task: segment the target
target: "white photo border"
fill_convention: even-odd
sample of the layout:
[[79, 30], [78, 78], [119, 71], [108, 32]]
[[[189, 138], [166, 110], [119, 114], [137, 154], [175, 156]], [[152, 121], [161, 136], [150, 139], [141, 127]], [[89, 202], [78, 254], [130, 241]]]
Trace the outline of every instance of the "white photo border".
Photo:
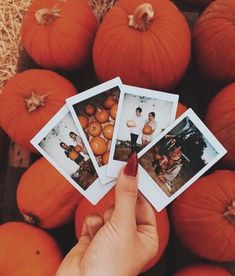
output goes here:
[[94, 205], [97, 204], [100, 199], [114, 186], [115, 182], [111, 182], [107, 185], [102, 185], [98, 177], [86, 190], [84, 190], [66, 173], [65, 172], [40, 146], [39, 144], [43, 139], [61, 120], [70, 112], [69, 109], [66, 104], [65, 104], [48, 123], [32, 138], [30, 142], [48, 161], [67, 179], [75, 189], [76, 189]]
[[175, 94], [168, 93], [160, 91], [147, 89], [133, 86], [126, 85], [122, 84], [122, 89], [119, 100], [118, 113], [117, 111], [116, 123], [114, 128], [113, 137], [111, 145], [109, 160], [109, 163], [106, 172], [107, 176], [111, 177], [117, 177], [118, 174], [120, 170], [126, 163], [125, 161], [114, 160], [114, 155], [116, 144], [120, 123], [121, 118], [121, 114], [124, 98], [126, 94], [135, 96], [142, 96], [158, 100], [162, 100], [172, 102], [173, 104], [172, 108], [172, 112], [170, 116], [170, 120], [169, 125], [175, 120], [179, 97], [179, 95]]
[[158, 142], [176, 126], [185, 118], [188, 117], [194, 124], [197, 128], [204, 136], [211, 145], [218, 153], [214, 158], [199, 171], [191, 178], [178, 190], [174, 194], [169, 197], [165, 194], [157, 184], [139, 163], [139, 189], [143, 194], [151, 203], [155, 207], [157, 211], [161, 211], [164, 208], [183, 192], [190, 186], [220, 159], [226, 154], [227, 150], [223, 146], [212, 133], [195, 113], [190, 107], [187, 111], [186, 111], [178, 118], [165, 130], [156, 138], [142, 150], [138, 154], [138, 158], [142, 157], [144, 154]]

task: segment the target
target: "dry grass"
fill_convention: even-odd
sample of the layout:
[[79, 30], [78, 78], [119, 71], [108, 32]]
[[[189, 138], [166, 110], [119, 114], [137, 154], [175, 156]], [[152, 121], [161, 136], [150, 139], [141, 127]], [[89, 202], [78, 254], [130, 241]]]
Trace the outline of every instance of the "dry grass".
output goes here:
[[20, 45], [20, 31], [21, 27], [22, 19], [30, 4], [33, 0], [0, 0], [0, 92], [8, 79], [12, 77], [16, 73], [17, 69], [17, 65], [19, 49]]

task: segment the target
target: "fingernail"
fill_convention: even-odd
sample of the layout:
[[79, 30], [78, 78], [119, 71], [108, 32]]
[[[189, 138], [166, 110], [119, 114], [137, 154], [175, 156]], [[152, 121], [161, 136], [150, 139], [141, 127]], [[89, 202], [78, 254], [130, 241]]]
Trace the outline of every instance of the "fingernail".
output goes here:
[[135, 177], [137, 175], [138, 167], [138, 160], [137, 153], [134, 152], [129, 159], [124, 169], [124, 172], [126, 175]]

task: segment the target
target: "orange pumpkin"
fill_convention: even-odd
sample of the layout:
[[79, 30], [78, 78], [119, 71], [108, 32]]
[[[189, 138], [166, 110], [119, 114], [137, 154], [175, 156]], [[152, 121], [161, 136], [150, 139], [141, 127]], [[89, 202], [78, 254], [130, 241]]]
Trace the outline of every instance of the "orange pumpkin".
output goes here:
[[96, 121], [93, 121], [89, 123], [87, 130], [90, 135], [94, 137], [97, 136], [99, 136], [102, 130], [102, 127], [100, 123]]
[[95, 106], [91, 104], [87, 104], [84, 108], [85, 113], [90, 116], [94, 115], [94, 114], [96, 110]]
[[104, 126], [103, 131], [103, 133], [102, 131], [104, 137], [108, 140], [111, 140], [113, 136], [114, 125], [112, 124], [108, 124]]
[[64, 104], [66, 98], [74, 95], [76, 91], [75, 87], [68, 81], [59, 75], [51, 71], [34, 69], [35, 70], [28, 70], [21, 73], [17, 74], [11, 79], [7, 83], [0, 95], [0, 125], [15, 142], [25, 148], [36, 153], [36, 149], [30, 144], [30, 141], [38, 132], [58, 111]]
[[92, 46], [95, 34], [98, 27], [98, 23], [91, 9], [86, 1], [78, 0], [63, 1], [51, 0], [34, 0], [22, 24], [22, 39], [24, 47], [30, 56], [39, 64], [43, 67], [53, 69], [74, 70], [84, 65], [91, 55]]
[[183, 0], [183, 2], [192, 6], [201, 7], [205, 7], [209, 5], [210, 3], [214, 1], [215, 0]]
[[187, 190], [178, 197], [173, 203], [171, 210], [172, 219], [177, 234], [185, 246], [199, 256], [205, 258], [218, 261], [235, 261], [235, 233], [234, 229], [235, 219], [235, 172], [226, 170], [218, 170], [207, 176], [203, 177], [198, 180]]
[[71, 220], [74, 214], [75, 208], [81, 200], [82, 196], [48, 161], [44, 158], [41, 158], [28, 168], [21, 178], [17, 190], [17, 201], [18, 207], [25, 220], [29, 223], [45, 228], [55, 228], [65, 224]]
[[94, 155], [98, 156], [102, 155], [107, 151], [108, 147], [107, 143], [105, 139], [101, 137], [95, 137], [90, 141], [90, 145], [92, 150], [94, 154]]
[[78, 153], [82, 151], [82, 147], [80, 145], [76, 145], [75, 147], [75, 151]]
[[79, 115], [78, 118], [79, 121], [83, 129], [86, 129], [88, 125], [89, 122], [88, 121], [87, 117], [83, 115]]
[[142, 131], [144, 135], [145, 134], [148, 135], [152, 134], [153, 130], [151, 126], [147, 125], [145, 125]]
[[109, 156], [110, 152], [107, 152], [102, 156], [101, 161], [103, 165], [104, 165], [108, 164], [109, 158]]
[[215, 135], [228, 151], [226, 155], [223, 157], [222, 161], [228, 166], [235, 168], [235, 118], [234, 114], [235, 110], [235, 82], [234, 82], [220, 91], [212, 100], [209, 105], [205, 119], [206, 124], [213, 133]]
[[21, 275], [28, 276], [54, 276], [62, 260], [62, 254], [55, 240], [44, 231], [40, 229], [21, 222], [11, 222], [0, 225], [0, 259], [1, 275], [6, 275], [17, 276]]
[[[113, 187], [99, 202], [96, 206], [92, 205], [87, 199], [83, 198], [78, 207], [76, 211], [75, 218], [75, 223], [77, 240], [80, 237], [84, 220], [89, 214], [94, 214], [94, 213], [98, 214], [102, 216], [104, 214], [105, 210], [114, 205], [115, 201], [115, 191]], [[155, 213], [157, 224], [157, 229], [159, 237], [159, 249], [157, 254], [146, 266], [143, 271], [145, 271], [152, 267], [156, 263], [157, 263], [163, 254], [164, 251], [168, 242], [169, 236], [169, 223], [167, 214], [166, 210], [159, 212], [155, 211]]]
[[173, 276], [232, 276], [232, 274], [227, 270], [221, 267], [213, 265], [207, 264], [202, 264], [198, 265], [192, 265], [184, 268], [180, 270], [173, 274]]
[[98, 109], [95, 114], [95, 117], [98, 122], [103, 123], [107, 122], [109, 119], [109, 115], [108, 111], [107, 111], [103, 109]]
[[121, 77], [122, 81], [128, 84], [137, 86], [162, 90], [167, 90], [171, 89], [177, 85], [183, 76], [187, 68], [190, 58], [191, 44], [190, 31], [185, 18], [171, 1], [153, 0], [146, 1], [140, 0], [129, 0], [131, 1], [120, 0], [115, 5], [106, 15], [96, 34], [93, 50], [93, 59], [96, 73], [100, 81], [105, 81], [117, 76]]
[[78, 153], [74, 150], [72, 151], [70, 151], [69, 154], [69, 158], [72, 160], [76, 160], [78, 157]]
[[179, 102], [177, 106], [176, 114], [176, 118], [177, 118], [185, 112], [188, 108], [186, 106]]
[[230, 83], [235, 80], [235, 53], [232, 49], [235, 44], [234, 27], [234, 22], [235, 0], [217, 0], [210, 4], [200, 17], [195, 26], [193, 34], [193, 38], [196, 60], [201, 71], [206, 77], [215, 82]]
[[109, 95], [104, 101], [103, 103], [103, 107], [106, 109], [111, 109], [111, 108], [117, 101], [116, 102], [116, 97], [112, 95]]
[[113, 104], [110, 111], [110, 115], [113, 120], [117, 119], [116, 118], [117, 111], [118, 105], [116, 102], [115, 104]]

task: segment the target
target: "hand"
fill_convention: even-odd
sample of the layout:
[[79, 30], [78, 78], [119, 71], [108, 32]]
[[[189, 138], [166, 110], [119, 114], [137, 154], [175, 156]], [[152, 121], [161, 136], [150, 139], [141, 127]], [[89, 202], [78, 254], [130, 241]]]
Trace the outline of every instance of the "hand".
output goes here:
[[137, 155], [134, 153], [131, 157], [126, 167], [120, 171], [116, 184], [115, 197], [115, 207], [107, 210], [102, 217], [97, 215], [91, 215], [87, 217], [84, 223], [82, 233], [78, 243], [68, 254], [63, 261], [58, 270], [56, 276], [76, 276], [80, 275], [85, 276], [121, 276], [137, 275], [144, 267], [157, 253], [159, 244], [157, 234], [155, 216], [152, 207], [142, 195], [138, 193], [136, 172], [138, 164]]

